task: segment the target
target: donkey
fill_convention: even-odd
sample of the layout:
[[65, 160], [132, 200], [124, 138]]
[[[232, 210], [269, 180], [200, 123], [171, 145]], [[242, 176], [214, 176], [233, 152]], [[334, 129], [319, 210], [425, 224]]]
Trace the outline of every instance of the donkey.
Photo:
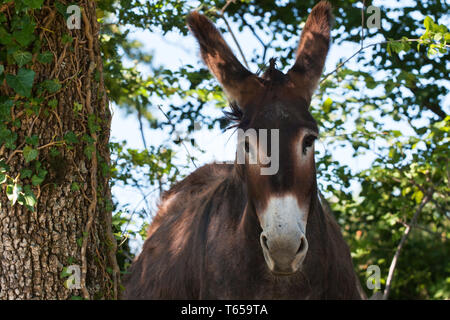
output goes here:
[[[300, 39], [294, 66], [285, 74], [276, 69], [273, 59], [268, 69], [261, 77], [251, 73], [240, 63], [212, 23], [203, 15], [193, 11], [187, 18], [188, 27], [199, 42], [202, 59], [222, 86], [232, 102], [231, 117], [237, 120], [236, 126], [240, 129], [279, 129], [279, 170], [273, 175], [262, 175], [260, 169], [265, 166], [259, 160], [255, 163], [209, 164], [199, 168], [164, 194], [157, 214], [150, 226], [142, 252], [132, 264], [125, 282], [124, 298], [129, 299], [360, 299], [362, 295], [360, 284], [354, 271], [349, 249], [342, 236], [338, 225], [329, 212], [323, 210], [318, 195], [314, 156], [314, 141], [318, 135], [317, 124], [308, 110], [312, 95], [318, 83], [330, 44], [330, 27], [333, 19], [331, 5], [323, 0], [314, 7], [308, 18]], [[247, 140], [237, 146], [246, 154], [270, 152], [272, 145], [260, 149], [260, 133], [254, 142]]]

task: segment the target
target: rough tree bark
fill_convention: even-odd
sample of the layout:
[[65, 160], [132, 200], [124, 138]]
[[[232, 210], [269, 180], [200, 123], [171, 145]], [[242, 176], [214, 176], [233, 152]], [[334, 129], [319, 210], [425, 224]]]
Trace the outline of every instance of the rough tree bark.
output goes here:
[[[0, 299], [67, 299], [78, 297], [89, 299], [117, 299], [119, 272], [115, 256], [116, 246], [111, 229], [111, 198], [109, 186], [109, 150], [108, 145], [111, 117], [103, 81], [102, 63], [98, 39], [99, 27], [96, 16], [95, 1], [84, 0], [76, 2], [81, 9], [81, 28], [69, 30], [60, 7], [55, 7], [56, 2], [45, 0], [41, 8], [31, 9], [26, 12], [37, 24], [33, 32], [35, 40], [23, 49], [32, 53], [32, 61], [21, 68], [27, 68], [35, 72], [31, 99], [17, 94], [5, 80], [0, 83], [0, 95], [3, 101], [8, 98], [15, 102], [10, 110], [12, 120], [0, 119], [7, 128], [17, 135], [14, 148], [0, 142], [0, 160], [8, 165], [7, 175], [13, 179], [17, 177], [21, 186], [30, 185], [37, 200], [34, 210], [18, 203], [12, 204], [7, 195], [6, 182], [0, 186]], [[16, 4], [12, 1], [0, 6], [0, 14], [5, 19], [1, 24], [6, 32], [12, 31]], [[69, 289], [65, 283], [68, 276], [65, 270], [71, 265], [79, 266], [81, 273], [81, 289]], [[0, 55], [0, 62], [4, 67], [4, 74], [18, 75], [19, 66]], [[33, 183], [31, 174], [24, 174], [24, 169], [34, 172], [37, 166], [48, 172], [41, 183]], [[53, 93], [40, 90], [43, 81], [57, 79], [61, 85], [60, 89]], [[54, 56], [51, 63], [41, 63], [38, 58], [40, 53], [48, 51]], [[30, 145], [30, 138], [35, 135], [39, 138], [34, 145]], [[36, 159], [29, 153], [30, 149], [39, 151]], [[33, 103], [32, 98], [41, 94], [43, 99]], [[65, 6], [75, 2], [59, 0]]]

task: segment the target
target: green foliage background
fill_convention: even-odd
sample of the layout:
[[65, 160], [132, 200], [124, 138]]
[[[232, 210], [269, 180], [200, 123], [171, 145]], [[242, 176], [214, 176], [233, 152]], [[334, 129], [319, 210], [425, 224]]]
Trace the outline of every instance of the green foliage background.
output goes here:
[[[450, 20], [448, 3], [439, 0], [419, 1], [410, 0], [390, 6], [386, 0], [375, 3], [381, 10], [381, 28], [364, 29], [364, 44], [377, 43], [354, 57], [353, 63], [346, 63], [322, 81], [313, 99], [311, 110], [321, 129], [320, 143], [325, 147], [317, 158], [317, 164], [320, 188], [330, 204], [350, 246], [356, 270], [365, 289], [367, 266], [375, 264], [381, 268], [381, 284], [383, 290], [392, 258], [405, 230], [416, 212], [417, 219], [401, 253], [392, 286], [390, 299], [450, 299], [449, 192], [449, 75], [449, 52], [450, 34], [446, 25]], [[189, 37], [185, 22], [185, 15], [196, 7], [215, 21], [222, 18], [217, 14], [227, 1], [206, 0], [201, 2], [181, 0], [145, 1], [97, 0], [98, 18], [102, 25], [101, 39], [104, 62], [105, 79], [110, 101], [129, 113], [137, 115], [141, 126], [172, 133], [182, 124], [192, 131], [196, 121], [211, 128], [225, 128], [226, 122], [207, 116], [205, 109], [227, 107], [227, 101], [217, 83], [205, 68], [186, 65], [176, 71], [152, 64], [152, 55], [143, 49], [143, 44], [131, 38], [130, 30], [147, 30], [158, 33], [176, 32]], [[309, 0], [261, 1], [240, 0], [227, 6], [225, 16], [238, 28], [237, 39], [243, 30], [251, 31], [262, 46], [246, 58], [263, 69], [271, 56], [266, 56], [269, 49], [278, 53], [278, 65], [282, 70], [293, 62], [295, 48], [290, 40], [299, 38], [301, 26], [316, 1]], [[172, 183], [182, 177], [183, 169], [190, 168], [190, 159], [186, 159], [185, 168], [174, 165], [174, 149], [179, 140], [141, 150], [127, 148], [126, 143], [112, 142], [112, 184], [118, 187], [132, 186], [145, 198], [168, 189]], [[5, 74], [0, 63], [0, 81], [4, 81], [21, 96], [29, 98], [33, 83], [33, 72], [26, 68], [32, 54], [23, 49], [32, 40], [33, 16], [25, 15], [31, 21], [17, 22], [15, 47], [0, 53], [20, 67], [17, 75]], [[333, 33], [333, 45], [361, 42], [361, 1], [331, 1], [335, 8], [336, 23]], [[149, 214], [132, 208], [117, 206], [113, 221], [119, 244], [119, 262], [124, 273], [134, 255], [128, 241], [138, 233], [144, 236], [146, 225], [142, 225], [139, 232], [129, 230], [130, 225], [138, 216], [149, 222]], [[6, 191], [13, 201], [33, 208], [35, 200], [31, 189], [22, 187], [15, 178], [7, 176], [7, 167], [0, 162], [0, 183], [7, 184]], [[353, 158], [371, 162], [366, 169], [358, 171], [336, 160], [332, 154], [349, 149]], [[10, 148], [14, 147], [14, 138], [2, 121], [0, 125], [0, 144]], [[31, 160], [36, 158], [37, 149], [31, 136], [24, 156]], [[39, 85], [42, 91], [54, 92], [59, 90], [58, 83], [50, 80]], [[157, 102], [162, 99], [169, 101], [164, 120], [154, 115], [160, 112]], [[43, 1], [15, 1], [29, 10], [39, 9]], [[5, 114], [11, 100], [1, 99], [0, 114]], [[0, 44], [8, 46], [6, 30], [0, 29]], [[34, 174], [36, 183], [45, 172], [38, 168]], [[64, 9], [70, 2], [55, 1], [54, 5]], [[39, 61], [45, 64], [49, 57], [39, 53]], [[67, 136], [63, 142], [70, 145], [76, 137]], [[143, 66], [152, 71], [147, 75], [139, 71]], [[272, 40], [265, 43], [258, 34]], [[131, 67], [124, 61], [135, 61]], [[188, 133], [182, 139], [190, 142]], [[367, 8], [373, 1], [364, 1]]]

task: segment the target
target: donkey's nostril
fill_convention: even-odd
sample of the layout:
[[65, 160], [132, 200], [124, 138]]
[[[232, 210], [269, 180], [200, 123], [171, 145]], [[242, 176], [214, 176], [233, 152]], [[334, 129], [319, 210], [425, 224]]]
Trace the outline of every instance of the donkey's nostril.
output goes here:
[[268, 241], [266, 236], [264, 235], [260, 236], [262, 237], [262, 241], [263, 245], [266, 249], [269, 249], [267, 241]]
[[296, 255], [297, 255], [303, 252], [304, 250], [305, 252], [306, 245], [306, 241], [304, 237], [302, 237], [301, 240], [300, 245], [297, 251]]

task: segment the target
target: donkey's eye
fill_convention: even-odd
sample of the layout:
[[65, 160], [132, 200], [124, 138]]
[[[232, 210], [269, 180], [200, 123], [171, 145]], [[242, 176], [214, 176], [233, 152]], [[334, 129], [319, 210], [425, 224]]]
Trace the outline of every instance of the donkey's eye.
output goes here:
[[312, 146], [317, 138], [315, 135], [307, 135], [303, 140], [303, 146], [302, 148], [303, 154], [306, 154], [307, 149]]

